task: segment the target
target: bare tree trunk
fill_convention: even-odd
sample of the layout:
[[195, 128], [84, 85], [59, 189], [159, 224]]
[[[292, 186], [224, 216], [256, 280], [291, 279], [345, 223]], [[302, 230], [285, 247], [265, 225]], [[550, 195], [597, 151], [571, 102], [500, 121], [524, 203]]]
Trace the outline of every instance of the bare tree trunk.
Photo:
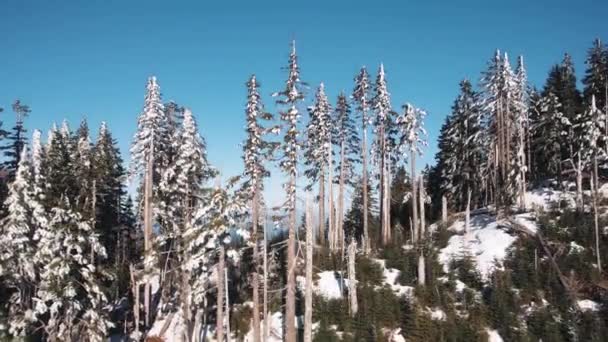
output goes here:
[[465, 233], [468, 233], [470, 229], [470, 209], [471, 195], [471, 191], [472, 190], [468, 189], [467, 194], [467, 203], [465, 213]]
[[217, 294], [216, 317], [216, 336], [218, 342], [224, 342], [224, 301], [225, 295], [224, 293], [225, 289], [224, 285], [225, 281], [224, 279], [225, 273], [225, 250], [223, 244], [219, 248], [219, 257], [217, 271]]
[[326, 227], [325, 206], [325, 171], [323, 167], [320, 171], [319, 182], [319, 204], [318, 208], [319, 214], [319, 224], [318, 228], [319, 240], [321, 246], [325, 246], [325, 231]]
[[333, 187], [333, 166], [331, 144], [329, 144], [329, 155], [330, 155], [328, 163], [328, 182], [329, 192], [328, 197], [329, 222], [329, 226], [328, 230], [330, 250], [333, 252], [337, 249], [337, 240], [335, 222], [334, 196]]
[[410, 156], [411, 176], [410, 174], [411, 180], [411, 184], [412, 188], [411, 192], [412, 196], [411, 195], [412, 207], [412, 223], [414, 234], [413, 240], [415, 244], [421, 239], [418, 222], [417, 185], [416, 187], [417, 183], [415, 173], [415, 162], [416, 156], [414, 151], [411, 151]]
[[582, 163], [580, 154], [579, 150], [579, 155], [576, 167], [576, 200], [577, 208], [579, 212], [583, 212], [584, 210], [583, 191], [583, 174]]
[[386, 166], [386, 175], [384, 178], [385, 187], [386, 209], [384, 213], [384, 217], [386, 229], [386, 239], [387, 243], [391, 242], [393, 238], [391, 228], [391, 174], [390, 159], [387, 159], [385, 164]]
[[358, 311], [357, 292], [356, 267], [355, 269], [357, 242], [356, 244], [356, 240], [353, 236], [350, 243], [348, 247], [348, 266], [349, 288], [350, 310], [351, 317], [355, 317]]
[[260, 314], [259, 291], [259, 276], [258, 272], [259, 266], [258, 240], [257, 236], [259, 219], [259, 189], [256, 179], [252, 206], [252, 232], [251, 237], [253, 248], [253, 261], [254, 269], [252, 274], [253, 302], [253, 326], [254, 342], [260, 342]]
[[[154, 145], [152, 141], [148, 157], [144, 182], [144, 242], [145, 246], [144, 267], [144, 273], [149, 275], [150, 269], [150, 256], [152, 244], [151, 237], [152, 239], [152, 216], [153, 166]], [[145, 323], [146, 327], [150, 327], [150, 308], [151, 286], [147, 281], [144, 285], [144, 305]]]
[[229, 298], [228, 277], [228, 270], [226, 267], [224, 270], [225, 297], [225, 302], [226, 308], [225, 306], [226, 324], [226, 338], [227, 342], [231, 342], [231, 338], [230, 317], [230, 307]]
[[[595, 251], [597, 260], [598, 270], [601, 275], [602, 271], [601, 256], [599, 245], [599, 238], [600, 240], [599, 231], [599, 225], [598, 206], [599, 184], [598, 169], [597, 154], [595, 151], [593, 159], [593, 173], [592, 190], [594, 213], [595, 239]], [[596, 149], [600, 147], [596, 147]]]
[[[363, 252], [367, 255], [371, 252], [370, 239], [369, 241], [368, 214], [368, 181], [367, 158], [367, 129], [365, 124], [363, 130], [362, 153], [362, 165], [363, 207]], [[364, 117], [367, 114], [363, 113]]]
[[424, 286], [425, 284], [425, 259], [423, 250], [421, 248], [418, 260], [418, 282], [417, 282], [419, 286]]
[[263, 315], [264, 323], [263, 340], [264, 342], [268, 341], [269, 332], [269, 328], [268, 305], [268, 260], [267, 256], [268, 254], [267, 247], [266, 216], [265, 212], [263, 223], [263, 233], [264, 231], [263, 240], [263, 269], [264, 274], [263, 283]]
[[345, 245], [343, 225], [344, 221], [344, 200], [345, 174], [346, 169], [345, 160], [345, 143], [343, 140], [341, 144], [340, 161], [340, 172], [339, 181], [338, 202], [337, 225], [339, 239], [340, 243], [340, 247], [344, 256]]
[[312, 342], [312, 302], [313, 260], [313, 229], [312, 218], [313, 220], [312, 209], [310, 199], [307, 199], [306, 206], [306, 270], [305, 276], [306, 280], [305, 295], [304, 341], [305, 342]]
[[447, 203], [447, 199], [445, 195], [443, 196], [442, 197], [442, 221], [443, 223], [447, 223], [448, 217]]
[[135, 333], [139, 335], [140, 315], [140, 297], [139, 284], [135, 276], [135, 272], [132, 264], [131, 263], [130, 268], [130, 273], [132, 288], [134, 299], [133, 311], [134, 319], [134, 327]]
[[[425, 196], [424, 179], [422, 174], [419, 179], [420, 183], [419, 193], [420, 199], [419, 205], [420, 215], [420, 241], [425, 241], [426, 235], [426, 229], [425, 206]], [[421, 245], [420, 252], [418, 262], [418, 285], [423, 286], [425, 285], [425, 262], [424, 251]]]
[[426, 228], [425, 207], [425, 200], [426, 196], [424, 184], [424, 180], [423, 176], [420, 176], [419, 181], [420, 179], [420, 186], [419, 190], [420, 200], [419, 206], [420, 214], [420, 225], [421, 237], [424, 238], [426, 237]]
[[[295, 311], [295, 276], [296, 256], [295, 252], [296, 236], [296, 210], [295, 195], [293, 193], [290, 205], [288, 242], [287, 251], [287, 282], [286, 311], [285, 324], [286, 326], [285, 341], [290, 342], [296, 342]], [[296, 180], [294, 175], [292, 173], [290, 181], [291, 188], [295, 189]]]
[[386, 246], [387, 240], [387, 228], [385, 225], [385, 211], [387, 210], [386, 205], [385, 196], [386, 198], [385, 179], [386, 175], [385, 168], [386, 161], [385, 150], [385, 145], [386, 143], [384, 133], [384, 128], [382, 125], [379, 129], [378, 138], [378, 144], [380, 147], [380, 163], [379, 167], [380, 175], [380, 192], [379, 196], [380, 200], [380, 216], [382, 244]]

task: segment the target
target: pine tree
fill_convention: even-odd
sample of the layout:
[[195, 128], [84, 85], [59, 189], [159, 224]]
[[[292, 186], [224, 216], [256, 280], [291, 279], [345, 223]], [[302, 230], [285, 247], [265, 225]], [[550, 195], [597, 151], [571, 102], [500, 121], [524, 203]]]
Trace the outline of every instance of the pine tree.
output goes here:
[[296, 185], [298, 154], [300, 148], [298, 122], [301, 115], [298, 110], [298, 105], [305, 98], [302, 89], [302, 83], [299, 76], [300, 72], [295, 47], [295, 42], [293, 42], [289, 59], [288, 74], [285, 89], [272, 95], [279, 97], [277, 104], [285, 108], [280, 111], [280, 117], [283, 122], [283, 140], [282, 147], [283, 153], [280, 159], [280, 166], [289, 178], [285, 186], [287, 198], [283, 206], [288, 215], [288, 228], [289, 226], [287, 253], [287, 288], [285, 318], [286, 322], [285, 341], [290, 342], [296, 342], [295, 313], [295, 271], [296, 209]]
[[3, 166], [8, 172], [9, 182], [14, 179], [17, 167], [18, 166], [23, 148], [27, 142], [27, 138], [26, 135], [27, 131], [24, 126], [24, 121], [31, 111], [29, 106], [23, 104], [17, 99], [12, 105], [12, 109], [16, 116], [15, 125], [10, 133], [6, 134], [7, 139], [9, 140], [7, 145], [2, 147], [3, 153], [7, 160], [3, 162]]
[[559, 179], [561, 174], [562, 156], [562, 146], [565, 142], [565, 137], [570, 128], [571, 124], [562, 111], [562, 106], [557, 96], [553, 93], [549, 93], [541, 99], [538, 116], [534, 120], [532, 128], [533, 132], [533, 141], [535, 160], [538, 164], [536, 171], [537, 177], [544, 178], [556, 177]]
[[126, 196], [123, 184], [125, 173], [122, 163], [122, 158], [115, 139], [113, 137], [106, 123], [102, 122], [100, 126], [96, 141], [92, 151], [91, 171], [94, 175], [94, 179], [96, 192], [96, 208], [95, 229], [100, 235], [100, 239], [109, 256], [107, 261], [111, 263], [119, 260], [124, 263], [125, 261], [122, 257], [121, 249], [125, 248], [121, 230], [122, 222], [121, 204]]
[[340, 154], [339, 163], [336, 167], [339, 188], [337, 206], [337, 213], [336, 228], [339, 238], [339, 244], [344, 253], [346, 241], [344, 238], [344, 214], [345, 188], [347, 185], [352, 186], [355, 178], [355, 172], [354, 168], [355, 164], [359, 162], [359, 147], [360, 141], [351, 112], [350, 106], [345, 95], [342, 92], [338, 97], [333, 120], [335, 133], [332, 136], [333, 144], [337, 146]]
[[500, 52], [496, 51], [495, 57], [489, 64], [488, 69], [484, 73], [481, 80], [483, 91], [483, 109], [488, 128], [485, 148], [488, 154], [486, 172], [492, 182], [492, 190], [497, 207], [507, 208], [512, 203], [517, 191], [516, 180], [511, 161], [516, 159], [517, 149], [513, 146], [516, 139], [515, 133], [517, 132], [515, 125], [519, 104], [516, 96], [517, 92], [517, 80], [510, 66], [508, 55], [501, 56]]
[[[352, 96], [357, 105], [356, 109], [361, 121], [362, 140], [361, 147], [362, 175], [362, 184], [368, 184], [368, 141], [367, 137], [368, 133], [368, 126], [372, 123], [369, 113], [371, 102], [370, 88], [369, 81], [369, 76], [365, 67], [363, 67], [355, 79], [355, 88]], [[362, 221], [363, 230], [362, 249], [366, 254], [370, 252], [369, 225], [368, 215], [369, 207], [369, 198], [367, 185], [362, 187], [363, 204], [363, 223]]]
[[243, 145], [244, 175], [246, 177], [244, 189], [251, 204], [251, 213], [252, 231], [250, 243], [253, 248], [253, 258], [254, 270], [252, 276], [254, 342], [260, 342], [260, 332], [259, 275], [259, 255], [258, 236], [263, 185], [264, 178], [269, 177], [269, 172], [264, 164], [269, 160], [277, 145], [264, 139], [264, 135], [269, 133], [275, 128], [265, 126], [264, 121], [268, 122], [274, 118], [270, 113], [265, 112], [258, 89], [259, 87], [255, 75], [252, 75], [246, 84], [248, 91], [248, 99], [245, 111], [247, 126], [247, 137]]
[[378, 171], [380, 182], [380, 217], [382, 229], [382, 240], [383, 244], [388, 244], [391, 239], [390, 214], [390, 173], [393, 149], [394, 145], [394, 114], [390, 102], [390, 95], [387, 88], [384, 69], [381, 63], [379, 70], [374, 89], [373, 108], [376, 116], [375, 125], [375, 131], [377, 138], [374, 151], [376, 161], [378, 165]]
[[585, 103], [589, 106], [591, 102], [591, 97], [595, 95], [597, 108], [603, 110], [606, 104], [606, 91], [608, 83], [608, 49], [604, 46], [599, 38], [593, 42], [593, 46], [589, 49], [585, 63], [587, 68], [582, 82], [584, 86], [583, 94]]
[[[314, 183], [318, 182], [319, 220], [318, 228], [319, 239], [322, 245], [325, 239], [325, 193], [326, 173], [333, 157], [333, 151], [331, 142], [332, 136], [333, 124], [330, 114], [331, 108], [324, 90], [324, 85], [322, 82], [318, 88], [313, 106], [308, 108], [309, 120], [306, 130], [307, 136], [304, 155], [305, 159], [304, 164], [307, 167], [303, 174], [310, 180], [307, 190], [311, 190]], [[333, 206], [333, 195], [330, 193], [330, 217], [332, 216], [331, 209]], [[333, 233], [333, 222], [330, 218], [330, 240]]]
[[451, 115], [447, 118], [440, 135], [439, 142], [438, 164], [441, 170], [442, 188], [452, 204], [458, 211], [465, 208], [467, 194], [469, 190], [474, 191], [473, 197], [477, 203], [481, 197], [481, 186], [483, 177], [481, 167], [483, 155], [482, 147], [482, 119], [479, 104], [479, 94], [473, 90], [471, 83], [464, 79], [460, 84], [460, 93], [453, 105]]
[[30, 160], [25, 145], [19, 159], [15, 177], [9, 188], [9, 195], [5, 203], [8, 215], [3, 221], [3, 233], [0, 237], [0, 277], [4, 278], [4, 282], [11, 292], [8, 303], [9, 333], [16, 336], [26, 336], [31, 334], [36, 317], [33, 311], [33, 298], [37, 276], [36, 265], [33, 258], [36, 248], [33, 237], [36, 226], [35, 214], [36, 204], [33, 189], [33, 179]]
[[[215, 284], [211, 282], [214, 267], [219, 261], [223, 262], [223, 252], [230, 242], [230, 235], [231, 229], [239, 234], [239, 230], [235, 230], [238, 221], [246, 211], [247, 205], [242, 198], [231, 191], [235, 182], [231, 180], [225, 189], [217, 185], [209, 196], [208, 202], [200, 204], [192, 215], [192, 222], [187, 227], [183, 234], [184, 248], [184, 259], [181, 267], [189, 276], [190, 297], [189, 297], [191, 313], [187, 316], [194, 317], [193, 328], [188, 332], [195, 336], [199, 336], [203, 328], [203, 318], [207, 305], [207, 294], [214, 285], [218, 288], [218, 305], [216, 309], [220, 309], [223, 296], [219, 289], [222, 285], [223, 275], [218, 274], [218, 280]], [[222, 321], [217, 321], [216, 325], [219, 330]], [[234, 252], [228, 251], [229, 255]]]
[[100, 270], [90, 259], [88, 253], [94, 253], [98, 259], [106, 258], [105, 250], [99, 241], [99, 237], [92, 227], [90, 220], [85, 220], [72, 206], [63, 194], [57, 206], [51, 208], [49, 226], [38, 230], [39, 242], [35, 257], [42, 266], [40, 272], [40, 280], [35, 300], [35, 309], [37, 314], [48, 318], [42, 325], [49, 341], [77, 341], [82, 340], [103, 341], [112, 325], [103, 309], [107, 302], [107, 297], [103, 290], [101, 282], [110, 276]]

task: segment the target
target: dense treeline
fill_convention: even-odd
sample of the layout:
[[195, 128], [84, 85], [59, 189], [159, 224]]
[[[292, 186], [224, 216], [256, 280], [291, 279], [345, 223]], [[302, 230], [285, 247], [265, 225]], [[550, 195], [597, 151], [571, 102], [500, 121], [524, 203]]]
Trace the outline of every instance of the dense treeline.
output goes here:
[[[340, 93], [334, 104], [327, 98], [324, 82], [307, 95], [294, 43], [289, 55], [285, 86], [273, 94], [276, 113], [266, 110], [258, 77], [252, 74], [245, 84], [246, 139], [243, 143], [243, 172], [230, 178], [220, 174], [207, 160], [207, 146], [191, 110], [174, 102], [164, 103], [156, 77], [149, 77], [131, 148], [131, 163], [127, 169], [108, 125], [102, 123], [94, 140], [85, 121], [73, 132], [67, 122], [51, 127], [45, 144], [37, 129], [29, 140], [25, 123], [32, 110], [17, 100], [12, 106], [16, 125], [9, 131], [0, 129], [4, 159], [2, 166], [0, 260], [0, 318], [3, 336], [55, 341], [101, 341], [111, 335], [138, 340], [165, 333], [172, 324], [179, 328], [173, 338], [196, 342], [211, 336], [222, 342], [228, 335], [262, 342], [271, 339], [270, 324], [272, 312], [281, 312], [284, 321], [283, 340], [295, 342], [299, 335], [314, 341], [382, 341], [404, 336], [409, 341], [486, 341], [488, 329], [495, 330], [507, 341], [600, 341], [607, 331], [606, 291], [594, 285], [603, 282], [602, 260], [606, 257], [606, 234], [598, 230], [604, 220], [598, 213], [602, 204], [598, 195], [608, 150], [608, 49], [597, 39], [588, 53], [582, 91], [578, 89], [573, 62], [568, 54], [551, 70], [541, 91], [528, 84], [523, 56], [512, 69], [508, 55], [497, 51], [481, 76], [478, 88], [470, 80], [461, 80], [459, 93], [440, 133], [435, 165], [422, 168], [415, 163], [426, 147], [425, 111], [408, 103], [393, 107], [384, 65], [380, 65], [374, 79], [364, 67], [355, 75], [352, 94]], [[578, 285], [577, 290], [605, 306], [594, 312], [580, 312], [545, 259], [538, 261], [536, 240], [521, 237], [510, 250], [503, 266], [486, 279], [481, 276], [467, 248], [444, 270], [437, 256], [452, 234], [448, 213], [465, 212], [467, 230], [472, 209], [487, 207], [502, 219], [526, 209], [526, 191], [539, 185], [576, 193], [576, 211], [545, 212], [539, 229], [554, 246], [568, 245], [572, 253], [554, 263]], [[344, 299], [328, 299], [303, 289], [301, 279], [312, 279], [317, 270], [334, 271], [339, 279], [349, 277]], [[284, 182], [284, 203], [273, 209], [264, 200], [264, 184], [275, 164]], [[383, 282], [387, 268], [400, 272], [395, 285], [406, 293], [397, 293]], [[138, 185], [135, 194], [127, 193], [127, 181]], [[577, 254], [573, 243], [593, 247]], [[310, 95], [312, 103], [303, 113], [303, 104]], [[305, 324], [296, 324], [298, 317], [307, 314]], [[527, 313], [531, 301], [540, 306]]]

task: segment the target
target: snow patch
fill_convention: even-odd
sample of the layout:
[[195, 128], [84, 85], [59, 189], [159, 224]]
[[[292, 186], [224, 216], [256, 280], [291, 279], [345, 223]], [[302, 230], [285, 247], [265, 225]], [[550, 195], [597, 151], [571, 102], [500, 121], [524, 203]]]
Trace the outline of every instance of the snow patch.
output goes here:
[[327, 299], [337, 299], [341, 298], [344, 291], [345, 282], [340, 275], [336, 278], [336, 274], [341, 274], [334, 271], [326, 271], [318, 273], [319, 279], [315, 288], [315, 292], [320, 295]]
[[488, 342], [504, 342], [501, 336], [498, 334], [497, 330], [495, 330], [487, 329], [488, 338]]
[[572, 207], [576, 207], [575, 195], [571, 192], [566, 192], [552, 189], [548, 188], [539, 188], [525, 193], [525, 199], [526, 207], [531, 208], [540, 208], [544, 210], [548, 210], [549, 209], [556, 204], [562, 201], [566, 202], [568, 206]]
[[473, 257], [476, 262], [477, 267], [483, 279], [487, 280], [489, 276], [495, 267], [497, 261], [499, 263], [505, 258], [507, 249], [515, 241], [516, 237], [510, 235], [498, 227], [495, 217], [485, 214], [480, 214], [471, 218], [469, 233], [464, 233], [464, 221], [460, 220], [454, 223], [449, 229], [461, 233], [453, 236], [449, 239], [447, 246], [440, 251], [439, 260], [443, 265], [446, 272], [449, 270], [449, 264], [451, 260], [459, 258], [466, 249]]
[[599, 311], [601, 305], [594, 301], [587, 299], [583, 300], [578, 300], [577, 304], [579, 308], [583, 311]]

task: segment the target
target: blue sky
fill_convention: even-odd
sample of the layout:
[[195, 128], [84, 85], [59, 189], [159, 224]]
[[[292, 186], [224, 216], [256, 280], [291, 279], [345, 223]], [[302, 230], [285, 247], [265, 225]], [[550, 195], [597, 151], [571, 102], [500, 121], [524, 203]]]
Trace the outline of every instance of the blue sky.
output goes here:
[[[496, 48], [508, 51], [511, 56], [524, 54], [531, 83], [541, 85], [551, 65], [561, 60], [564, 52], [572, 53], [580, 79], [586, 50], [595, 37], [608, 38], [605, 18], [608, 8], [607, 1], [382, 1], [368, 2], [346, 1], [219, 1], [27, 1], [5, 0], [0, 8], [0, 106], [9, 109], [13, 100], [19, 98], [33, 109], [26, 126], [46, 131], [53, 121], [68, 119], [74, 128], [84, 116], [94, 128], [104, 119], [120, 143], [125, 159], [142, 105], [146, 78], [150, 75], [157, 75], [164, 96], [192, 109], [208, 144], [210, 160], [227, 175], [241, 172], [240, 143], [243, 139], [245, 82], [252, 73], [257, 74], [268, 110], [276, 110], [269, 94], [282, 87], [290, 40], [296, 38], [303, 80], [314, 87], [323, 80], [332, 101], [341, 89], [350, 92], [353, 87], [352, 79], [362, 65], [366, 65], [374, 77], [379, 63], [384, 62], [394, 108], [410, 102], [427, 110], [430, 145], [422, 161], [432, 163], [438, 131], [458, 91], [458, 82], [465, 77], [475, 82]], [[13, 116], [5, 111], [2, 117], [6, 127], [12, 125]]]

